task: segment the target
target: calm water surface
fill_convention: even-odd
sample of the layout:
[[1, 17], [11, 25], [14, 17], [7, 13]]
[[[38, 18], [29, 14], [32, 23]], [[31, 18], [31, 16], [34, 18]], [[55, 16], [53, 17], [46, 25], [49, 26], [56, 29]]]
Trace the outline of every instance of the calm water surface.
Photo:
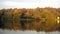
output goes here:
[[57, 31], [53, 32], [46, 32], [48, 33], [45, 32], [41, 32], [31, 31], [27, 30], [23, 31], [16, 30], [18, 31], [10, 30], [4, 30], [0, 29], [0, 34], [60, 34], [60, 32]]

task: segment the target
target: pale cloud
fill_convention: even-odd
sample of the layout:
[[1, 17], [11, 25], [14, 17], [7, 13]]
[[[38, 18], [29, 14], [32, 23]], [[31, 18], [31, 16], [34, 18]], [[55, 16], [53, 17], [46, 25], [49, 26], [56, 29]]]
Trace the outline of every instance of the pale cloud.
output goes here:
[[20, 2], [22, 1], [6, 1], [0, 2], [1, 7], [0, 5], [0, 7], [3, 8], [30, 8], [43, 7], [52, 7], [59, 8], [60, 6], [60, 1], [58, 0], [37, 0], [39, 1], [35, 0], [36, 1], [32, 0], [34, 1], [30, 0], [29, 1], [25, 0], [27, 1], [23, 0], [25, 1]]
[[7, 8], [13, 8], [11, 7], [16, 8], [33, 8], [37, 7], [38, 3], [30, 3], [18, 2], [6, 1], [1, 3], [3, 4], [2, 5], [9, 7]]

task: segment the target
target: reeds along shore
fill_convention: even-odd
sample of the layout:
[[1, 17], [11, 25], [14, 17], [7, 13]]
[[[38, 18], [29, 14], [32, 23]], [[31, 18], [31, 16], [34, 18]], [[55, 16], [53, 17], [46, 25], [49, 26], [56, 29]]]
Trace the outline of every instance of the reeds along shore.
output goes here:
[[43, 31], [49, 32], [54, 31], [60, 31], [60, 8], [51, 8], [47, 7], [45, 8], [41, 8], [37, 7], [39, 8], [29, 9], [24, 8], [20, 9], [15, 8], [13, 9], [1, 9], [0, 12], [0, 29], [7, 29], [12, 30], [10, 29], [17, 30], [30, 30]]

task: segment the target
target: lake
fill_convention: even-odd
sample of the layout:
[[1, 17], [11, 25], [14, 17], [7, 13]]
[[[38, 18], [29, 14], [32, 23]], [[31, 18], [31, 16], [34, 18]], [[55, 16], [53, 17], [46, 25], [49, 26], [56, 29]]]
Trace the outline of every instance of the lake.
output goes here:
[[4, 30], [0, 29], [0, 34], [60, 34], [60, 32], [57, 31], [53, 32], [42, 32], [44, 31], [39, 32], [33, 31], [35, 30], [31, 31], [27, 30], [23, 31], [19, 30], [13, 31], [15, 30]]

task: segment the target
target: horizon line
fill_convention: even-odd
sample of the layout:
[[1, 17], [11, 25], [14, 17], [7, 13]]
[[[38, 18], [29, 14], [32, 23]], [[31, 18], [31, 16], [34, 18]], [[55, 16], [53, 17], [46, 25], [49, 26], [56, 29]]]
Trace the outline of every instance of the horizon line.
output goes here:
[[0, 8], [1, 9], [13, 9], [18, 8], [16, 9], [21, 9], [25, 8], [26, 9], [30, 9], [41, 8], [60, 8], [60, 7], [29, 7], [31, 8], [27, 7], [29, 8], [23, 7], [21, 7], [17, 8], [19, 7], [15, 7], [13, 8]]

